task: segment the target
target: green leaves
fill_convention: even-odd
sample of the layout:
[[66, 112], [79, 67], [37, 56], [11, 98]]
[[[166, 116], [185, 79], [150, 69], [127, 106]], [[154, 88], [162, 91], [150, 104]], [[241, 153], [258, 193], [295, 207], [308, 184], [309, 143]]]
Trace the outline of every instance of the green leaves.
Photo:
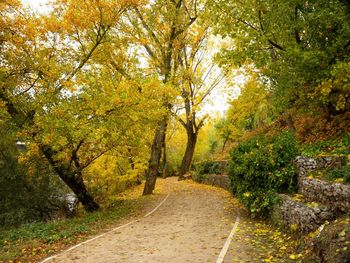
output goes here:
[[230, 177], [231, 185], [231, 189], [248, 209], [253, 213], [267, 213], [269, 207], [277, 201], [276, 192], [288, 192], [293, 191], [296, 185], [296, 172], [292, 164], [293, 161], [298, 152], [296, 140], [293, 134], [286, 132], [270, 137], [262, 135], [258, 135], [247, 140], [239, 145], [231, 151]]
[[[209, 11], [217, 33], [231, 37], [234, 44], [221, 54], [221, 60], [224, 64], [239, 65], [249, 65], [254, 64], [264, 76], [270, 80], [269, 84], [274, 92], [276, 105], [282, 110], [294, 106], [306, 105], [312, 103], [318, 104], [322, 103], [318, 98], [322, 98], [325, 105], [329, 102], [334, 105], [335, 111], [340, 111], [348, 106], [348, 95], [350, 90], [345, 83], [340, 84], [339, 80], [347, 79], [347, 70], [342, 70], [343, 74], [335, 76], [333, 67], [338, 68], [338, 64], [347, 63], [349, 59], [349, 42], [350, 34], [349, 5], [341, 1], [330, 1], [326, 0], [312, 1], [261, 1], [249, 0], [237, 2], [212, 0]], [[326, 82], [323, 88], [328, 90], [327, 94], [318, 93], [320, 81]], [[315, 94], [309, 98], [308, 94]]]

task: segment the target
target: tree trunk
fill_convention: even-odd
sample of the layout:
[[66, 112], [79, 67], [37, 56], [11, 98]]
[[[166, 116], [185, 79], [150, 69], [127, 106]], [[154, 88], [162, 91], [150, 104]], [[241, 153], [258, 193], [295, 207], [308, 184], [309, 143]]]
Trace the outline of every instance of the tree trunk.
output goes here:
[[89, 194], [83, 181], [82, 176], [81, 174], [77, 174], [79, 175], [75, 177], [64, 177], [60, 176], [65, 183], [69, 186], [76, 195], [78, 199], [82, 204], [83, 205], [85, 210], [89, 212], [93, 212], [98, 210], [99, 209], [99, 205], [94, 201], [93, 197]]
[[145, 175], [146, 177], [146, 181], [145, 186], [143, 191], [143, 195], [145, 195], [152, 194], [153, 190], [154, 190], [157, 177], [159, 174], [160, 159], [161, 159], [163, 144], [164, 144], [167, 126], [167, 117], [164, 117], [159, 123], [155, 134], [152, 146], [151, 153], [151, 157], [149, 161], [149, 165]]
[[48, 146], [41, 146], [40, 148], [43, 153], [55, 171], [59, 176], [76, 195], [78, 199], [83, 205], [85, 210], [89, 212], [93, 212], [99, 209], [99, 205], [95, 202], [93, 198], [88, 192], [84, 183], [81, 172], [76, 173], [76, 174], [62, 164], [58, 161], [54, 159], [55, 152]]
[[167, 176], [167, 161], [166, 144], [166, 136], [165, 136], [163, 145], [162, 160], [162, 178], [166, 178]]
[[222, 148], [221, 152], [224, 152], [225, 147], [229, 139], [230, 135], [230, 132], [225, 138]]
[[183, 179], [185, 174], [189, 171], [192, 160], [194, 153], [197, 140], [197, 135], [195, 132], [191, 131], [187, 131], [187, 144], [186, 149], [182, 162], [179, 178], [179, 180]]

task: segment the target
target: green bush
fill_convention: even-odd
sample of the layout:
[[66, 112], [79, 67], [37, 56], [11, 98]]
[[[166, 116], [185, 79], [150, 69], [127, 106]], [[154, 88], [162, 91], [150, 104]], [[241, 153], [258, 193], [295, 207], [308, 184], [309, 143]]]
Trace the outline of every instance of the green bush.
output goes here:
[[68, 191], [66, 187], [57, 176], [53, 175], [48, 164], [44, 161], [40, 155], [32, 157], [25, 162], [20, 163], [18, 159], [24, 152], [17, 149], [14, 136], [3, 127], [0, 127], [0, 228], [10, 226], [18, 226], [22, 224], [37, 221], [43, 221], [51, 219], [57, 216], [65, 216], [66, 201], [64, 199]]
[[272, 137], [268, 137], [261, 134], [251, 138], [232, 149], [231, 153], [230, 171], [229, 173], [231, 190], [252, 213], [267, 214], [268, 210], [277, 200], [276, 193], [287, 192], [295, 192], [297, 179], [296, 172], [292, 162], [298, 154], [298, 147], [295, 135], [289, 132], [284, 132]]
[[195, 167], [193, 167], [196, 172], [201, 175], [206, 174], [222, 174], [222, 167], [220, 167], [220, 162], [218, 161], [206, 161], [204, 162], [198, 163], [193, 166]]
[[202, 183], [204, 179], [205, 179], [207, 175], [206, 174], [202, 174], [197, 172], [193, 172], [192, 175], [192, 180], [196, 181], [194, 182]]

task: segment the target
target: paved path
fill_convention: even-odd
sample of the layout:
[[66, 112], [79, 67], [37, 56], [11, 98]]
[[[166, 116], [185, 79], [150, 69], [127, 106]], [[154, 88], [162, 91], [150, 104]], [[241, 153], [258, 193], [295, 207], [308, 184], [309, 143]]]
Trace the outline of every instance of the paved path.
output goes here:
[[[47, 262], [82, 262], [86, 263], [111, 262], [126, 262], [139, 263], [155, 262], [170, 263], [201, 262], [199, 263], [211, 262], [215, 263], [236, 220], [235, 210], [229, 193], [221, 189], [197, 184], [190, 182], [179, 182], [174, 178], [169, 178], [164, 181], [170, 194], [166, 201], [152, 214], [124, 227], [71, 250], [62, 253]], [[223, 262], [231, 262], [229, 253], [225, 258]]]

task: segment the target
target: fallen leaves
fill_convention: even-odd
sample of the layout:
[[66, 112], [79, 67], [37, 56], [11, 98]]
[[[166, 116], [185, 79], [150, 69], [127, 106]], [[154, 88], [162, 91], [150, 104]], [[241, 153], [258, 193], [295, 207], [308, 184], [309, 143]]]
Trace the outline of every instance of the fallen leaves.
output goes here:
[[238, 228], [232, 244], [233, 262], [264, 262], [268, 263], [291, 262], [301, 262], [303, 258], [303, 254], [298, 252], [298, 242], [290, 236], [267, 224], [266, 222], [262, 221], [253, 220], [245, 216], [241, 221], [240, 227]]

